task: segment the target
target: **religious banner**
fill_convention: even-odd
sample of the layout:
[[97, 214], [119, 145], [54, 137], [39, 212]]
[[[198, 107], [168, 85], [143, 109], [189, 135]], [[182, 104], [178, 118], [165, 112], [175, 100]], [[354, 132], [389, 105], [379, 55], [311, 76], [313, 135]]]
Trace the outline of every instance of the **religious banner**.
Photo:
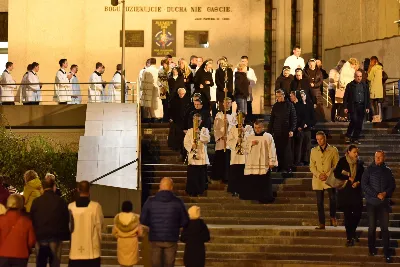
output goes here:
[[208, 48], [209, 46], [208, 35], [208, 31], [184, 31], [184, 47], [187, 48]]
[[151, 52], [152, 57], [163, 57], [167, 55], [176, 56], [176, 20], [153, 20], [152, 23], [152, 54]]

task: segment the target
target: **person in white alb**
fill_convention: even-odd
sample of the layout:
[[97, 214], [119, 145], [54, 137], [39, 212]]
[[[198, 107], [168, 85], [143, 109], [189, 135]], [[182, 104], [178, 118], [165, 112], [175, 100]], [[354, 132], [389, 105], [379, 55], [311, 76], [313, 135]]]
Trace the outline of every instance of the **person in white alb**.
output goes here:
[[[141, 89], [142, 87], [142, 83], [141, 85], [143, 78], [144, 72], [145, 72], [147, 68], [151, 66], [150, 61], [150, 59], [148, 59], [147, 58], [146, 63], [144, 68], [140, 70], [137, 84], [138, 88]], [[140, 93], [140, 100], [142, 97], [142, 91], [140, 90], [139, 89]]]
[[156, 59], [151, 57], [150, 62], [150, 66], [144, 71], [140, 89], [142, 94], [141, 99], [141, 104], [144, 108], [144, 118], [150, 119], [154, 121], [163, 117], [163, 107], [162, 102], [160, 96], [160, 88], [161, 84], [158, 78], [159, 71], [156, 65]]
[[70, 72], [69, 72], [72, 76], [71, 80], [70, 81], [72, 86], [71, 101], [69, 104], [81, 104], [82, 97], [81, 96], [81, 91], [79, 81], [76, 75], [77, 75], [78, 71], [78, 67], [76, 64], [72, 64], [74, 65], [71, 65]]
[[[246, 115], [247, 120], [251, 120], [252, 118], [253, 113], [252, 112], [252, 104], [253, 98], [252, 91], [255, 86], [257, 82], [257, 78], [253, 69], [249, 67], [249, 61], [247, 56], [243, 56], [241, 57], [241, 61], [240, 63], [244, 64], [247, 68], [247, 70], [246, 74], [249, 82], [249, 91], [248, 89], [249, 95], [247, 99], [247, 117]], [[235, 72], [237, 71], [237, 67], [234, 71]], [[232, 82], [235, 83], [235, 80]], [[235, 78], [235, 73], [234, 76]]]
[[14, 105], [15, 98], [14, 97], [15, 90], [17, 86], [15, 85], [15, 81], [11, 75], [11, 73], [13, 69], [13, 63], [11, 62], [7, 62], [6, 64], [6, 68], [3, 72], [1, 76], [1, 80], [0, 83], [3, 84], [7, 84], [1, 86], [1, 101], [2, 105]]
[[72, 89], [71, 81], [72, 77], [72, 73], [67, 73], [68, 63], [67, 59], [62, 59], [60, 60], [59, 61], [60, 69], [57, 71], [55, 79], [54, 92], [54, 100], [60, 104], [66, 104], [71, 101]]
[[[212, 172], [211, 179], [215, 181], [220, 181], [224, 183], [228, 182], [229, 175], [229, 171], [231, 152], [230, 148], [227, 143], [227, 137], [229, 130], [237, 124], [236, 114], [232, 114], [231, 105], [232, 107], [232, 100], [227, 97], [223, 104], [223, 108], [226, 108], [226, 122], [225, 119], [224, 109], [217, 113], [214, 122], [214, 126], [215, 148], [215, 152], [214, 161], [212, 167]], [[225, 129], [226, 125], [228, 127]]]
[[26, 87], [28, 86], [22, 84], [26, 84], [28, 83], [28, 75], [29, 73], [32, 69], [32, 64], [28, 64], [27, 69], [27, 70], [24, 74], [21, 81], [21, 85], [18, 88], [18, 90], [16, 94], [15, 101], [18, 102], [25, 102], [22, 104], [26, 105], [25, 101], [26, 97]]
[[241, 189], [246, 182], [244, 178], [245, 161], [246, 153], [245, 153], [247, 137], [255, 135], [254, 134], [253, 128], [249, 125], [244, 126], [245, 114], [242, 112], [238, 112], [237, 119], [237, 123], [236, 127], [232, 127], [229, 131], [227, 141], [227, 143], [231, 150], [230, 166], [229, 171], [229, 178], [227, 191], [232, 193], [232, 196], [240, 196], [241, 192]]
[[103, 223], [104, 218], [103, 215], [102, 208], [99, 203], [90, 200], [90, 185], [88, 181], [81, 181], [78, 185], [79, 198], [74, 202], [70, 203], [68, 207], [71, 215], [70, 222], [71, 220], [71, 237], [69, 259], [68, 267], [100, 267], [101, 263], [101, 243]]
[[[121, 75], [122, 69], [122, 64], [118, 64], [116, 67], [116, 71], [108, 87], [108, 91], [109, 97], [110, 102], [115, 103], [121, 103], [121, 91], [122, 73]], [[127, 91], [126, 89], [125, 94], [127, 97]], [[128, 89], [127, 85], [126, 88], [127, 89]]]
[[255, 121], [254, 128], [255, 136], [248, 136], [246, 143], [246, 154], [244, 174], [246, 183], [243, 188], [241, 188], [240, 198], [246, 200], [257, 200], [261, 203], [270, 203], [274, 201], [272, 188], [271, 173], [271, 169], [278, 166], [275, 144], [272, 135], [264, 131], [263, 121]]
[[299, 68], [304, 69], [305, 65], [305, 62], [303, 58], [301, 56], [300, 58], [301, 52], [301, 47], [296, 45], [293, 49], [293, 55], [289, 56], [286, 60], [285, 59], [284, 66], [289, 66], [290, 68], [290, 74], [295, 75], [295, 70]]
[[103, 81], [102, 78], [103, 68], [103, 64], [97, 61], [96, 65], [96, 69], [91, 75], [89, 81], [89, 83], [96, 83], [94, 84], [90, 84], [88, 93], [89, 95], [89, 102], [92, 102], [97, 103], [102, 102]]
[[40, 81], [38, 76], [37, 73], [39, 70], [39, 63], [35, 62], [34, 61], [31, 65], [32, 69], [28, 74], [27, 79], [27, 83], [28, 83], [25, 88], [25, 101], [24, 105], [39, 105], [39, 104], [41, 100], [41, 90], [42, 86], [40, 85]]
[[198, 113], [193, 116], [193, 128], [188, 129], [184, 138], [184, 146], [188, 154], [187, 155], [188, 161], [187, 174], [186, 193], [190, 196], [198, 196], [203, 194], [206, 189], [207, 179], [207, 165], [209, 164], [209, 160], [207, 152], [207, 145], [210, 141], [210, 134], [208, 129], [204, 127], [201, 127], [202, 121], [201, 114]]

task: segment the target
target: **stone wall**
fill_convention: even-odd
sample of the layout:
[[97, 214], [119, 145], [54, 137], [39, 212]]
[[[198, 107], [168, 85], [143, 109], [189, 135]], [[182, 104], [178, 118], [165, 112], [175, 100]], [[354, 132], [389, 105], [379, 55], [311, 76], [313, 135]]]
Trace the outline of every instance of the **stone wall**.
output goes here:
[[[52, 82], [59, 67], [57, 62], [62, 58], [67, 58], [70, 64], [75, 63], [79, 65], [78, 79], [82, 82], [87, 82], [94, 69], [96, 62], [100, 61], [107, 67], [104, 76], [105, 81], [110, 81], [115, 71], [115, 66], [120, 63], [121, 51], [119, 44], [119, 31], [121, 27], [121, 11], [109, 12], [110, 0], [71, 0], [65, 1], [43, 0], [39, 1], [23, 0], [11, 0], [9, 4], [9, 58], [15, 63], [14, 78], [20, 80], [28, 63], [35, 61], [40, 62], [40, 69], [39, 74], [41, 81]], [[126, 68], [128, 80], [135, 81], [147, 58], [151, 57], [152, 19], [169, 19], [176, 20], [176, 46], [177, 56], [188, 59], [193, 54], [216, 60], [221, 56], [227, 56], [230, 62], [236, 65], [242, 55], [250, 55], [250, 64], [255, 70], [258, 80], [258, 84], [254, 91], [254, 111], [259, 113], [259, 102], [263, 93], [264, 37], [264, 20], [265, 0], [244, 0], [240, 1], [222, 0], [215, 2], [207, 0], [188, 1], [178, 0], [165, 1], [161, 0], [133, 2], [134, 6], [127, 1], [127, 6], [161, 7], [162, 12], [126, 12], [126, 30], [144, 30], [144, 47], [134, 48], [127, 48], [126, 53], [127, 64]], [[183, 44], [185, 30], [209, 30], [209, 48], [185, 48]], [[229, 7], [229, 12], [210, 12], [207, 7]], [[181, 7], [186, 8], [187, 12], [168, 12], [168, 7]], [[52, 101], [53, 92], [47, 92], [44, 101]], [[193, 6], [203, 7], [201, 12], [191, 12]], [[82, 86], [82, 91], [87, 95], [86, 86]], [[47, 90], [52, 90], [53, 86], [43, 86]]]
[[335, 66], [340, 59], [349, 59], [350, 57], [354, 57], [360, 60], [360, 62], [365, 58], [369, 58], [375, 55], [383, 63], [385, 72], [388, 74], [389, 78], [395, 78], [400, 79], [400, 49], [399, 51], [400, 43], [400, 36], [374, 41], [340, 47], [340, 48], [329, 49], [325, 51], [325, 61], [324, 65], [328, 68]]
[[325, 49], [327, 49], [365, 42], [395, 36], [400, 34], [398, 25], [393, 22], [400, 19], [399, 15], [400, 5], [399, 1], [395, 0], [337, 0], [333, 1], [324, 1], [324, 15], [325, 19], [324, 32], [324, 43]]

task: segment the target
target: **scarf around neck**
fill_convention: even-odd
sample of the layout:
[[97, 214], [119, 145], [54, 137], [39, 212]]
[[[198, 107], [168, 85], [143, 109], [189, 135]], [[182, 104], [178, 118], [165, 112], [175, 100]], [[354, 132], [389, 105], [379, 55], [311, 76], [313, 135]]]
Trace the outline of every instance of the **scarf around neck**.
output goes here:
[[355, 177], [357, 173], [357, 163], [358, 159], [352, 160], [354, 159], [351, 159], [347, 154], [346, 156], [346, 160], [348, 163], [350, 167], [350, 171], [351, 177]]

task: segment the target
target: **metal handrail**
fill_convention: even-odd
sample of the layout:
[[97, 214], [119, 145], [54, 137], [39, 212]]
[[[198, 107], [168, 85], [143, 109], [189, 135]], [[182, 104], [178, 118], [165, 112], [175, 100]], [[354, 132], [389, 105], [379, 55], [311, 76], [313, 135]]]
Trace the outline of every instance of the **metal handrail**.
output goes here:
[[[134, 160], [109, 172], [89, 182], [91, 184], [93, 184], [98, 181], [116, 172], [133, 164], [138, 161], [139, 161], [139, 158], [138, 158]], [[73, 190], [69, 191], [62, 195], [64, 197], [69, 194], [73, 193], [78, 189], [74, 188]]]
[[[0, 86], [7, 86], [12, 85], [19, 86], [38, 85], [42, 86], [43, 85], [100, 85], [106, 85], [121, 84], [121, 82], [85, 82], [71, 83], [49, 82], [41, 82], [37, 83], [0, 83]], [[134, 89], [138, 82], [126, 82], [126, 84], [130, 84], [133, 86], [130, 88], [126, 87], [126, 95], [130, 91], [132, 91], [128, 94], [134, 97], [137, 97], [139, 92], [138, 88]], [[89, 97], [89, 93], [86, 94], [81, 92], [85, 92], [86, 88], [82, 88], [80, 94], [68, 94], [62, 95], [67, 97], [71, 96], [72, 97]], [[19, 101], [15, 101], [13, 102], [21, 104], [25, 101], [22, 101], [23, 97], [22, 96], [22, 90], [16, 87], [15, 92], [20, 93], [13, 97], [19, 97]], [[40, 89], [40, 92], [54, 92], [56, 89]], [[50, 100], [41, 100], [40, 103], [52, 103], [58, 101]], [[114, 95], [108, 93], [106, 94], [102, 94], [101, 97], [110, 97]], [[133, 101], [126, 100], [127, 103], [133, 103], [136, 101], [132, 100]], [[2, 97], [0, 95], [0, 103], [6, 101], [2, 101]], [[105, 101], [102, 103], [108, 103], [111, 101]], [[47, 95], [45, 96], [51, 97], [51, 95]]]

